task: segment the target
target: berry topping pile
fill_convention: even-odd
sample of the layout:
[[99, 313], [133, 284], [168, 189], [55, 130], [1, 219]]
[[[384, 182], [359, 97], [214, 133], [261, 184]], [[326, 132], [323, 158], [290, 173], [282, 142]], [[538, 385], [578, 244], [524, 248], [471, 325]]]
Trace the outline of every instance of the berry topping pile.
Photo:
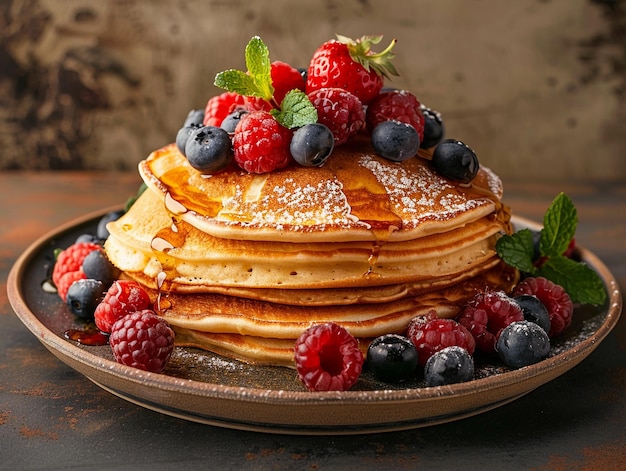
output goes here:
[[[337, 35], [337, 39], [325, 42], [313, 54], [305, 72], [282, 61], [270, 61], [268, 48], [259, 37], [253, 37], [245, 48], [246, 71], [232, 69], [217, 73], [214, 84], [226, 91], [209, 99], [203, 110], [191, 110], [176, 137], [176, 145], [195, 169], [204, 174], [220, 172], [234, 165], [250, 173], [265, 173], [277, 171], [289, 165], [321, 166], [330, 158], [335, 147], [345, 145], [358, 136], [369, 136], [375, 153], [384, 158], [398, 162], [420, 155], [426, 159], [444, 138], [444, 127], [440, 114], [423, 106], [415, 95], [408, 91], [383, 88], [386, 79], [398, 74], [392, 63], [395, 39], [380, 53], [371, 49], [382, 40], [382, 36], [364, 36], [356, 40]], [[476, 155], [466, 146], [455, 140], [462, 148], [448, 147], [440, 150], [442, 175], [466, 183], [472, 180], [478, 170]], [[230, 138], [225, 137], [214, 128], [221, 128]], [[431, 149], [423, 155], [417, 152], [421, 149]]]
[[[116, 360], [120, 363], [153, 372], [159, 372], [163, 370], [174, 348], [174, 333], [166, 321], [154, 313], [152, 300], [143, 287], [135, 281], [118, 279], [120, 274], [107, 257], [101, 244], [108, 234], [105, 224], [119, 218], [126, 210], [106, 213], [99, 221], [96, 234], [81, 234], [74, 243], [62, 251], [58, 251], [52, 274], [52, 282], [56, 286], [58, 295], [65, 301], [70, 311], [87, 327], [83, 330], [70, 329], [65, 334], [66, 338], [77, 341], [84, 345], [101, 345], [109, 343]], [[129, 200], [127, 207], [132, 204], [134, 198]], [[190, 113], [190, 119], [198, 119], [197, 114], [194, 118]], [[144, 190], [142, 185], [138, 195]]]
[[560, 334], [571, 324], [573, 312], [573, 304], [569, 296], [562, 287], [543, 277], [529, 277], [522, 281], [514, 290], [514, 295], [518, 296], [525, 295], [533, 295], [544, 305], [549, 317], [549, 324], [548, 334], [552, 337]]
[[146, 309], [151, 306], [151, 301], [147, 293], [137, 282], [129, 280], [118, 280], [113, 283], [105, 294], [104, 298], [98, 305], [94, 313], [95, 325], [103, 332], [110, 333], [115, 322], [129, 313]]
[[484, 353], [495, 353], [495, 345], [498, 337], [503, 329], [512, 322], [524, 320], [524, 316], [521, 308], [514, 300], [501, 291], [486, 291], [477, 294], [463, 309], [458, 317], [459, 323], [465, 327], [475, 339], [477, 348]]
[[91, 242], [80, 242], [72, 245], [58, 254], [52, 273], [52, 280], [58, 291], [60, 297], [65, 301], [67, 292], [74, 281], [86, 278], [82, 268], [83, 261], [90, 252], [97, 250], [101, 250], [100, 246]]

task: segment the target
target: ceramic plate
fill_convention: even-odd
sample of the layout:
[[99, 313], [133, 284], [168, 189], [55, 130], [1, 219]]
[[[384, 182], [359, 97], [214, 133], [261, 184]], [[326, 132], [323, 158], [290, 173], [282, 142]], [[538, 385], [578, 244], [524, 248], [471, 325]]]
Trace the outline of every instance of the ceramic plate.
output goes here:
[[[230, 428], [296, 434], [353, 434], [400, 430], [428, 426], [472, 416], [503, 405], [552, 380], [575, 366], [592, 352], [614, 327], [621, 313], [622, 300], [616, 280], [599, 259], [587, 250], [581, 249], [582, 258], [602, 276], [609, 295], [606, 305], [599, 307], [584, 306], [575, 310], [573, 323], [565, 335], [554, 341], [550, 357], [536, 364], [513, 371], [492, 360], [476, 359], [476, 379], [465, 383], [428, 388], [419, 380], [394, 386], [378, 382], [364, 373], [352, 390], [345, 392], [307, 392], [298, 381], [294, 370], [286, 368], [252, 366], [195, 349], [176, 348], [163, 374], [149, 373], [116, 363], [108, 346], [93, 347], [80, 345], [63, 337], [68, 329], [84, 328], [55, 293], [45, 292], [43, 285], [50, 275], [54, 248], [67, 248], [82, 232], [94, 233], [98, 219], [107, 211], [100, 211], [62, 226], [34, 242], [15, 263], [8, 277], [8, 293], [11, 304], [20, 319], [51, 353], [104, 389], [128, 401], [156, 411], [193, 421]], [[516, 226], [537, 226], [533, 223], [517, 218]]]

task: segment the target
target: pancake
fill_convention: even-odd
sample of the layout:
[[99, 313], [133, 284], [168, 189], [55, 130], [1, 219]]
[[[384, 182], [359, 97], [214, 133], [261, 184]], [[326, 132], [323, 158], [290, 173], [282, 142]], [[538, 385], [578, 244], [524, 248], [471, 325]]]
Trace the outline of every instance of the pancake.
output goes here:
[[235, 168], [213, 175], [203, 175], [194, 169], [173, 144], [154, 152], [139, 164], [139, 171], [146, 184], [165, 200], [169, 211], [178, 215], [184, 221], [211, 235], [232, 240], [260, 240], [296, 242], [399, 241], [416, 239], [430, 234], [446, 232], [497, 212], [502, 191], [500, 178], [483, 166], [471, 185], [460, 185], [439, 175], [426, 159], [416, 158], [399, 163], [390, 161], [376, 155], [366, 139], [355, 139], [350, 145], [337, 148], [323, 167], [303, 167], [294, 164], [284, 169], [260, 175], [247, 173]]
[[[285, 288], [296, 289], [329, 289], [351, 287], [369, 287], [403, 283], [432, 283], [438, 279], [457, 279], [473, 269], [498, 259], [492, 249], [503, 226], [493, 219], [484, 218], [445, 233], [434, 234], [410, 241], [374, 243], [370, 242], [302, 243], [233, 240], [210, 236], [184, 221], [174, 222], [155, 192], [146, 191], [123, 217], [108, 227], [111, 235], [107, 243], [107, 252], [116, 265], [125, 272], [142, 273], [155, 284], [162, 269], [165, 256], [159, 246], [167, 246], [168, 282], [173, 290], [190, 292], [212, 290], [216, 287], [267, 289]], [[144, 221], [149, 213], [149, 221]]]
[[500, 235], [511, 232], [509, 211], [500, 201], [503, 189], [499, 177], [483, 166], [471, 184], [460, 184], [440, 176], [425, 158], [412, 158], [398, 164], [376, 156], [366, 140], [358, 139], [336, 150], [321, 169], [294, 165], [262, 175], [249, 174], [233, 167], [215, 175], [204, 175], [192, 168], [174, 144], [153, 152], [138, 168], [148, 188], [124, 216], [108, 225], [110, 235], [104, 246], [109, 259], [129, 278], [138, 281], [151, 293], [157, 311], [176, 330], [176, 344], [201, 348], [247, 362], [293, 366], [292, 349], [297, 337], [312, 324], [336, 321], [358, 339], [363, 350], [373, 338], [386, 333], [403, 333], [412, 318], [434, 309], [440, 317], [453, 317], [475, 293], [487, 289], [512, 290], [518, 274], [504, 265], [493, 249]]

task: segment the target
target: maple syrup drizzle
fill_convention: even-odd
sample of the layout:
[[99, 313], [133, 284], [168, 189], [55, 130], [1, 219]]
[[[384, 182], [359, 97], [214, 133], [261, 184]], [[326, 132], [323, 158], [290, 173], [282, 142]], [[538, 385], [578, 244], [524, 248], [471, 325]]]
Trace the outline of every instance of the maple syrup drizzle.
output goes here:
[[64, 332], [64, 337], [69, 340], [75, 341], [82, 345], [93, 346], [102, 346], [108, 344], [109, 340], [109, 335], [98, 330], [93, 324], [83, 329], [69, 329]]
[[391, 198], [383, 185], [379, 182], [374, 174], [368, 171], [364, 171], [355, 176], [351, 169], [335, 168], [336, 178], [344, 183], [342, 190], [351, 209], [351, 215], [357, 220], [367, 224], [375, 238], [368, 260], [368, 268], [364, 276], [370, 278], [378, 277], [376, 269], [382, 246], [388, 241], [392, 233], [402, 228], [402, 220], [393, 210]]
[[156, 301], [154, 306], [157, 313], [162, 313], [171, 307], [171, 303], [167, 297], [172, 281], [177, 274], [176, 259], [169, 253], [174, 249], [182, 247], [186, 240], [188, 233], [183, 224], [181, 217], [187, 210], [183, 205], [173, 198], [169, 191], [165, 196], [165, 207], [171, 217], [171, 225], [165, 227], [158, 231], [151, 241], [151, 248], [156, 258], [161, 266], [161, 271], [157, 276], [157, 286], [158, 292]]

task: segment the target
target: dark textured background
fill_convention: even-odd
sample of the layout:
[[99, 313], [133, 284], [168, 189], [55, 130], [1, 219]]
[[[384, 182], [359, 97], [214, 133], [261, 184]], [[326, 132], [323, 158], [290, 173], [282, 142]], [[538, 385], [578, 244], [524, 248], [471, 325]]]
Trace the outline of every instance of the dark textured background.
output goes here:
[[398, 37], [396, 66], [402, 75], [390, 85], [411, 89], [423, 103], [443, 113], [449, 136], [464, 140], [476, 150], [482, 162], [506, 178], [524, 179], [626, 181], [626, 2], [622, 0], [519, 0], [511, 3], [498, 0], [455, 1], [399, 0], [392, 2], [373, 0], [329, 0], [313, 2], [219, 0], [186, 2], [127, 0], [84, 1], [66, 0], [0, 0], [0, 169], [65, 169], [128, 170], [152, 150], [174, 140], [175, 134], [189, 109], [203, 107], [207, 99], [219, 91], [211, 84], [216, 73], [229, 67], [243, 68], [243, 48], [252, 35], [260, 35], [269, 46], [272, 60], [282, 60], [305, 67], [316, 46], [338, 33], [354, 37], [366, 34], [385, 34], [385, 41]]

